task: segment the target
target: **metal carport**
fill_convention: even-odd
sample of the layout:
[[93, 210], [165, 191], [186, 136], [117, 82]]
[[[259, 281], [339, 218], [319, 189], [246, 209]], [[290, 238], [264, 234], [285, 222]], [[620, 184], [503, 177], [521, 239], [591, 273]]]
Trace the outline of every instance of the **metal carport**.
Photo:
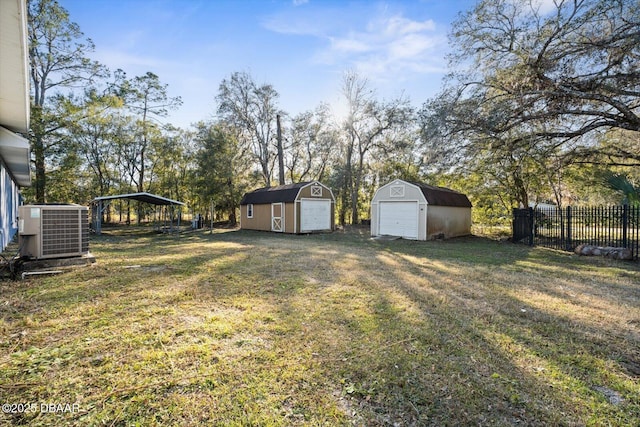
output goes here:
[[[91, 203], [97, 207], [93, 211], [93, 221], [96, 234], [101, 234], [102, 224], [102, 214], [104, 210], [112, 200], [123, 199], [127, 199], [134, 200], [150, 204], [164, 206], [171, 206], [172, 210], [171, 227], [173, 227], [173, 206], [184, 206], [185, 203], [149, 193], [145, 192], [139, 192], [137, 193], [124, 194], [118, 195], [97, 197]], [[177, 227], [179, 228], [180, 224], [180, 216], [178, 216], [178, 223]]]

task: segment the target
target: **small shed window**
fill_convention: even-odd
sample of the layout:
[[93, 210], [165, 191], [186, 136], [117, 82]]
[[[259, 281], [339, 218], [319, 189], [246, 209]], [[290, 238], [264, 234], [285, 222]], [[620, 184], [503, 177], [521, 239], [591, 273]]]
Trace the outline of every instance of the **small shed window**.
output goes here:
[[395, 185], [390, 187], [390, 197], [404, 197], [405, 187], [404, 185]]
[[312, 186], [311, 189], [311, 196], [314, 197], [322, 197], [322, 187], [320, 186]]
[[248, 204], [247, 207], [247, 218], [253, 218], [253, 204]]

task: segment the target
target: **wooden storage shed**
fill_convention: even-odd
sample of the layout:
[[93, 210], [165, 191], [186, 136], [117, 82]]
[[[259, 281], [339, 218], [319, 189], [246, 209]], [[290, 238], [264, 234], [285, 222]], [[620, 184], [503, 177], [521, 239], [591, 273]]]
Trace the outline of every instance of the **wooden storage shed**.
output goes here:
[[371, 205], [371, 236], [377, 236], [388, 235], [417, 240], [425, 240], [456, 237], [470, 234], [471, 220], [471, 204], [466, 195], [446, 188], [427, 185], [422, 183], [410, 182], [397, 179], [379, 188], [374, 195]]
[[242, 229], [258, 230], [298, 234], [322, 231], [333, 231], [335, 222], [334, 217], [335, 200], [331, 189], [318, 182], [314, 181], [258, 189], [245, 194], [240, 204], [240, 225]]

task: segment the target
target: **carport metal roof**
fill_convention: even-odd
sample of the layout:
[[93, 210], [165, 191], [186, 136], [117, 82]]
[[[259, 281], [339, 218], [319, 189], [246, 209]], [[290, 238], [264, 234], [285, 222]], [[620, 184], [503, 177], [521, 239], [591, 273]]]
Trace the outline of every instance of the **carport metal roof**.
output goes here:
[[98, 202], [117, 199], [130, 199], [156, 205], [185, 205], [185, 203], [149, 193], [145, 192], [141, 192], [137, 193], [134, 193], [118, 195], [97, 197], [92, 202]]
[[[124, 199], [129, 199], [156, 205], [167, 206], [173, 206], [175, 205], [184, 206], [185, 203], [149, 193], [144, 192], [135, 193], [97, 197], [91, 203], [97, 205], [97, 211], [94, 218], [95, 223], [94, 224], [95, 230], [97, 234], [101, 234], [102, 225], [101, 220], [102, 212], [106, 207], [104, 202], [110, 202], [111, 200]], [[178, 227], [181, 219], [178, 216]]]

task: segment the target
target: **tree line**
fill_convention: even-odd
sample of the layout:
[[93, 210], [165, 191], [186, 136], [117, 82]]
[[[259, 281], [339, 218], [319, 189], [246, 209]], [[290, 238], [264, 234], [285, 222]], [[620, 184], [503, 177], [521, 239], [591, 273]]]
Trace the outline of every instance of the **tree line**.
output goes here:
[[355, 223], [369, 216], [369, 201], [377, 187], [395, 178], [439, 184], [467, 193], [474, 204], [474, 220], [499, 223], [507, 218], [511, 207], [544, 201], [558, 204], [632, 201], [640, 162], [640, 65], [640, 14], [638, 2], [625, 0], [555, 0], [551, 9], [539, 1], [479, 1], [471, 10], [461, 13], [451, 29], [449, 70], [440, 93], [416, 109], [404, 95], [390, 100], [380, 99], [368, 78], [351, 70], [344, 72], [340, 89], [346, 113], [338, 119], [326, 103], [294, 116], [278, 107], [279, 92], [269, 83], [259, 83], [247, 72], [233, 71], [217, 87], [215, 117], [182, 130], [165, 122], [167, 114], [182, 104], [154, 72], [129, 78], [124, 70], [111, 71], [90, 58], [95, 46], [71, 19], [67, 11], [53, 0], [30, 0], [28, 9], [29, 50], [32, 96], [30, 137], [35, 175], [33, 188], [25, 190], [28, 201], [89, 203], [96, 196], [147, 191], [186, 202], [196, 212], [206, 212], [213, 202], [219, 215], [235, 223], [238, 204], [245, 191], [283, 183], [317, 180], [333, 188], [339, 223]]

